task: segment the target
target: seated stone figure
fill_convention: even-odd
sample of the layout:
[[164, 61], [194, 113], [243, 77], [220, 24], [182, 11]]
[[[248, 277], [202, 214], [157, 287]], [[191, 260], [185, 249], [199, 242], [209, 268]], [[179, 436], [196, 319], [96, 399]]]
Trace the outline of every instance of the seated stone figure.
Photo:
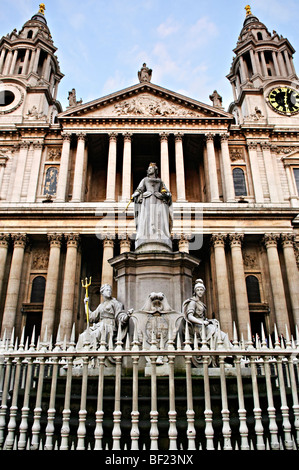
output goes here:
[[227, 335], [227, 334], [221, 331], [218, 320], [214, 319], [207, 319], [205, 315], [206, 309], [206, 305], [200, 300], [204, 294], [206, 289], [202, 280], [198, 279], [195, 283], [194, 290], [194, 295], [183, 303], [183, 313], [185, 317], [186, 323], [189, 327], [192, 337], [195, 332], [200, 343], [202, 339], [202, 329], [205, 328], [205, 337], [209, 347], [217, 348], [217, 344], [219, 333], [220, 333], [224, 348], [229, 349], [231, 348], [231, 344]]
[[[119, 325], [121, 325], [122, 331], [122, 339], [125, 335], [127, 330], [128, 321], [132, 312], [131, 311], [125, 312], [121, 303], [112, 296], [112, 289], [110, 285], [104, 284], [100, 290], [103, 300], [94, 311], [89, 311], [89, 324], [87, 328], [79, 337], [77, 348], [81, 349], [85, 342], [90, 342], [91, 347], [95, 348], [99, 345], [104, 333], [104, 338], [107, 343], [110, 335], [115, 338]], [[90, 299], [86, 297], [84, 298], [85, 310], [87, 313], [87, 303]]]

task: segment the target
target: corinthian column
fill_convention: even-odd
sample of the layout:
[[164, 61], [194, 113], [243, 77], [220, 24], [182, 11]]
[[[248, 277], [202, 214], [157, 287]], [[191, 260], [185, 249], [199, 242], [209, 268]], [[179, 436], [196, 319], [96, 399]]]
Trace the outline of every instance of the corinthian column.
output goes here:
[[4, 277], [8, 250], [10, 237], [8, 234], [5, 234], [1, 233], [0, 236], [0, 297], [1, 299], [1, 295]]
[[257, 143], [255, 142], [252, 142], [248, 143], [248, 150], [251, 172], [252, 180], [254, 189], [255, 201], [257, 203], [262, 203], [264, 202], [264, 198], [263, 193], [261, 182], [260, 173], [258, 162], [257, 151]]
[[41, 331], [41, 338], [43, 338], [46, 328], [48, 336], [52, 335], [53, 331], [55, 315], [55, 311], [57, 296], [57, 292], [59, 272], [62, 239], [62, 235], [56, 234], [49, 234], [48, 238], [50, 245], [49, 263], [48, 266], [47, 279], [45, 292], [43, 312]]
[[117, 133], [109, 133], [109, 144], [108, 163], [107, 174], [106, 197], [107, 202], [111, 201], [115, 201], [115, 194], [116, 172], [117, 149]]
[[18, 202], [20, 201], [23, 183], [26, 163], [27, 159], [28, 151], [30, 144], [29, 142], [23, 141], [20, 145], [19, 158], [18, 156], [17, 164], [16, 173], [15, 175], [13, 189], [11, 198], [12, 202]]
[[231, 339], [232, 336], [232, 320], [231, 309], [230, 294], [228, 278], [226, 259], [225, 250], [225, 240], [226, 236], [222, 234], [217, 234], [212, 236], [211, 240], [214, 248], [215, 258], [215, 264], [218, 298], [219, 318], [222, 330], [228, 334]]
[[221, 137], [221, 153], [223, 172], [224, 176], [225, 194], [225, 198], [226, 202], [235, 202], [235, 196], [233, 179], [231, 167], [231, 163], [228, 144], [228, 140], [229, 134], [223, 134], [219, 137]]
[[103, 240], [103, 253], [102, 268], [101, 285], [105, 284], [109, 284], [111, 287], [113, 284], [113, 269], [111, 265], [109, 264], [108, 260], [114, 257], [114, 241], [112, 237], [108, 236], [106, 236]]
[[24, 256], [25, 249], [27, 241], [27, 236], [22, 234], [17, 234], [12, 236], [13, 244], [14, 247], [10, 270], [5, 303], [2, 325], [2, 333], [6, 330], [8, 335], [10, 335], [15, 325], [16, 312], [18, 301], [22, 272]]
[[277, 186], [277, 181], [275, 171], [276, 169], [273, 164], [272, 156], [270, 147], [268, 143], [264, 142], [263, 144], [262, 142], [262, 148], [264, 160], [267, 179], [271, 202], [276, 203], [280, 202], [279, 201], [278, 191]]
[[68, 173], [69, 168], [70, 148], [71, 138], [71, 134], [67, 133], [62, 134], [63, 139], [63, 143], [61, 156], [59, 172], [57, 188], [56, 197], [55, 202], [65, 202], [66, 198], [66, 193]]
[[62, 339], [65, 335], [67, 339], [69, 339], [71, 332], [73, 320], [74, 302], [75, 287], [76, 277], [77, 255], [79, 240], [79, 235], [75, 234], [70, 234], [66, 235], [67, 247], [63, 285], [62, 294], [62, 300], [60, 320]]
[[36, 198], [38, 180], [40, 169], [41, 161], [43, 146], [42, 142], [34, 142], [33, 144], [34, 152], [31, 170], [30, 175], [29, 186], [27, 196], [27, 201], [30, 202], [35, 202]]
[[176, 172], [177, 195], [177, 201], [186, 201], [185, 182], [184, 158], [183, 151], [183, 144], [182, 135], [180, 134], [176, 134], [175, 137], [175, 150]]
[[168, 135], [167, 133], [164, 133], [160, 134], [160, 143], [161, 159], [160, 164], [161, 178], [167, 188], [170, 190], [170, 186], [169, 167], [169, 160], [168, 139]]
[[299, 276], [294, 249], [295, 238], [293, 234], [282, 234], [282, 244], [286, 266], [286, 270], [290, 295], [293, 314], [294, 322], [299, 328]]
[[85, 154], [85, 150], [86, 134], [80, 132], [77, 137], [78, 138], [77, 145], [76, 159], [75, 164], [75, 168], [73, 186], [72, 202], [81, 202], [82, 200], [84, 181], [84, 172]]
[[284, 334], [286, 325], [289, 329], [289, 323], [287, 307], [285, 295], [280, 264], [277, 247], [277, 243], [279, 239], [279, 235], [273, 234], [265, 234], [263, 241], [266, 247], [270, 274], [270, 280], [272, 288], [272, 292], [274, 304], [276, 320], [277, 327], [279, 332]]
[[131, 196], [131, 145], [132, 135], [129, 133], [125, 133], [124, 136], [123, 163], [122, 182], [122, 200], [125, 201], [129, 201]]
[[239, 332], [240, 336], [242, 334], [245, 336], [247, 333], [247, 327], [250, 323], [250, 318], [246, 285], [244, 270], [242, 251], [242, 243], [244, 238], [244, 234], [229, 234], [229, 240], [231, 249], [234, 283], [234, 287], [236, 303]]
[[211, 202], [218, 202], [220, 201], [219, 197], [219, 193], [216, 162], [214, 143], [214, 134], [207, 134], [206, 137], [207, 154], [208, 174], [209, 180], [210, 194]]

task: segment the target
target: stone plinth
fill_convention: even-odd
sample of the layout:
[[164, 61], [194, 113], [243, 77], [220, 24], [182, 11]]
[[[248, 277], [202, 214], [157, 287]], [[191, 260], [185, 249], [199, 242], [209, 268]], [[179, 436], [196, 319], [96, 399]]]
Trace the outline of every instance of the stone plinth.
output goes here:
[[133, 308], [135, 311], [142, 308], [146, 299], [151, 292], [162, 292], [166, 297], [173, 310], [177, 312], [181, 312], [183, 301], [192, 295], [192, 274], [193, 270], [199, 263], [199, 261], [186, 253], [180, 252], [127, 252], [109, 260], [109, 262], [114, 269], [115, 277], [117, 284], [117, 299], [124, 304], [125, 309]]

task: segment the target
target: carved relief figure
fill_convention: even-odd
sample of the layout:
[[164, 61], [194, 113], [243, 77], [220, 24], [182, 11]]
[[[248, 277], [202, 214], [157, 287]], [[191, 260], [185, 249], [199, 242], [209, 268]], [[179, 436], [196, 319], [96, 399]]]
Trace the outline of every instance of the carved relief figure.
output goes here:
[[143, 243], [152, 242], [159, 242], [167, 245], [172, 248], [170, 237], [172, 226], [172, 198], [171, 194], [163, 182], [158, 176], [158, 169], [155, 163], [151, 163], [148, 168], [147, 175], [140, 183], [131, 198], [135, 204], [135, 221], [137, 234], [136, 236], [135, 249]]

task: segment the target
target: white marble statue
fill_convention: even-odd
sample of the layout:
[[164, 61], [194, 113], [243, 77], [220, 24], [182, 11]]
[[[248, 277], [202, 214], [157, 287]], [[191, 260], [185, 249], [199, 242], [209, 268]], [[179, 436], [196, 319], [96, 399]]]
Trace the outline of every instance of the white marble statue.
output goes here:
[[187, 324], [192, 334], [196, 333], [200, 343], [202, 339], [202, 329], [205, 328], [205, 337], [209, 346], [217, 347], [218, 335], [220, 333], [224, 348], [229, 349], [231, 348], [231, 344], [229, 340], [228, 335], [220, 330], [220, 326], [218, 320], [214, 319], [209, 319], [205, 317], [206, 309], [206, 305], [200, 300], [206, 291], [203, 280], [199, 279], [195, 281], [194, 291], [194, 295], [183, 303], [183, 313]]
[[[128, 321], [132, 312], [130, 309], [128, 312], [124, 312], [123, 305], [119, 301], [112, 296], [112, 287], [108, 284], [104, 284], [100, 290], [103, 300], [94, 311], [89, 311], [89, 324], [86, 330], [80, 335], [78, 343], [79, 350], [86, 342], [90, 343], [91, 347], [97, 347], [103, 336], [106, 342], [108, 341], [110, 335], [115, 338], [119, 325], [121, 325], [122, 331], [122, 337], [124, 337], [126, 333], [128, 325]], [[87, 312], [89, 298], [85, 296], [84, 300], [85, 308], [86, 314]]]
[[163, 182], [158, 176], [158, 169], [155, 163], [151, 163], [148, 168], [146, 177], [142, 179], [136, 190], [131, 197], [134, 202], [135, 212], [136, 236], [135, 247], [136, 249], [141, 245], [145, 243], [157, 243], [167, 245], [171, 250], [172, 246], [171, 240], [172, 218], [172, 198], [171, 194]]

